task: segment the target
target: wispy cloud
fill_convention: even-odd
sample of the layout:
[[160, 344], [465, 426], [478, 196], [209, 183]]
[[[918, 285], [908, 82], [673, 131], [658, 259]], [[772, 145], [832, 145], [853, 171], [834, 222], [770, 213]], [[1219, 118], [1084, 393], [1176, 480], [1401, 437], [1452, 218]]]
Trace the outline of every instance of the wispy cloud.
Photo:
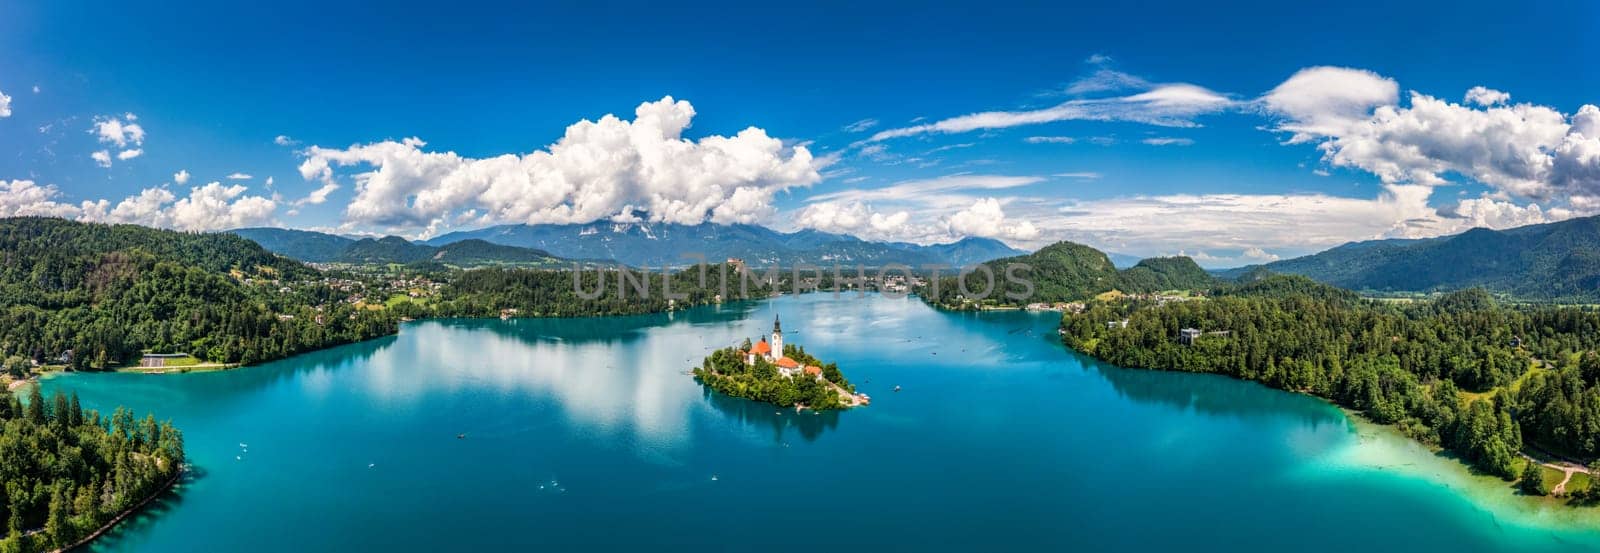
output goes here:
[[868, 118], [859, 120], [843, 127], [846, 132], [857, 133], [866, 131], [879, 125], [879, 120], [872, 118]]
[[1120, 121], [1170, 127], [1191, 127], [1199, 125], [1193, 120], [1198, 116], [1221, 111], [1236, 106], [1237, 102], [1226, 95], [1190, 83], [1152, 83], [1124, 73], [1103, 69], [1068, 86], [1068, 92], [1074, 94], [1130, 90], [1139, 92], [1117, 96], [1072, 99], [1048, 108], [1023, 110], [978, 112], [944, 119], [928, 123], [879, 131], [868, 140], [873, 142], [926, 134], [949, 134], [1032, 125], [1071, 120]]
[[1194, 144], [1194, 140], [1188, 138], [1166, 137], [1153, 137], [1141, 140], [1142, 144], [1157, 146], [1166, 146], [1170, 145], [1181, 146], [1188, 146]]
[[938, 195], [976, 191], [988, 191], [1020, 187], [1042, 182], [1044, 178], [1036, 176], [1022, 176], [967, 174], [957, 174], [934, 178], [903, 181], [882, 188], [859, 190], [845, 190], [813, 195], [805, 200], [809, 203], [842, 200], [864, 201], [887, 200], [901, 200], [915, 197], [930, 198]]

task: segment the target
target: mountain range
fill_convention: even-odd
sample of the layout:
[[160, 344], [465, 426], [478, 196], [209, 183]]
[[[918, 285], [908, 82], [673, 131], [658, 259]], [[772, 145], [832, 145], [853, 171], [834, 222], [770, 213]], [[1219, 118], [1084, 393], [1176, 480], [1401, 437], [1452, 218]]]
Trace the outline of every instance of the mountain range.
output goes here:
[[713, 262], [736, 257], [753, 266], [813, 264], [820, 266], [839, 264], [877, 266], [894, 263], [916, 266], [938, 263], [961, 266], [1025, 252], [989, 238], [967, 238], [953, 243], [924, 246], [906, 243], [872, 242], [847, 235], [808, 230], [786, 233], [756, 225], [684, 224], [600, 221], [582, 224], [504, 225], [447, 234], [425, 241], [437, 246], [467, 239], [479, 239], [498, 244], [542, 249], [560, 257], [613, 260], [626, 265], [638, 267], [684, 266], [698, 262], [685, 254], [698, 254]]
[[323, 263], [390, 264], [437, 263], [462, 267], [505, 265], [544, 267], [565, 267], [568, 261], [540, 250], [495, 244], [474, 239], [435, 246], [414, 242], [395, 236], [356, 239], [311, 231], [273, 228], [245, 228], [229, 232], [254, 241], [272, 252], [302, 261]]
[[1600, 298], [1600, 217], [1588, 217], [1500, 230], [1477, 228], [1458, 234], [1425, 239], [1392, 239], [1349, 243], [1312, 255], [1219, 272], [1220, 276], [1236, 278], [1256, 270], [1303, 275], [1315, 280], [1348, 289], [1381, 292], [1435, 292], [1479, 287], [1521, 299], [1551, 301], [1592, 301]]
[[947, 244], [924, 245], [896, 242], [873, 242], [846, 235], [810, 230], [785, 233], [755, 225], [744, 225], [594, 222], [585, 224], [541, 225], [506, 225], [450, 233], [418, 243], [395, 237], [357, 239], [312, 231], [272, 228], [247, 228], [228, 231], [255, 241], [271, 251], [307, 262], [406, 263], [431, 260], [459, 266], [540, 263], [539, 257], [611, 261], [635, 267], [687, 266], [699, 261], [687, 254], [697, 254], [714, 263], [736, 257], [753, 266], [810, 264], [824, 267], [836, 264], [878, 266], [895, 263], [918, 267], [931, 264], [962, 266], [1025, 253], [994, 239], [970, 238]]
[[1186, 258], [1153, 258], [1128, 266], [1130, 259], [1066, 241], [1028, 255], [993, 239], [971, 238], [948, 244], [930, 245], [865, 241], [851, 236], [808, 230], [785, 233], [753, 225], [688, 225], [603, 222], [567, 225], [506, 225], [448, 234], [418, 243], [395, 237], [360, 239], [310, 231], [270, 228], [250, 228], [231, 231], [281, 255], [309, 262], [398, 263], [435, 262], [459, 266], [502, 265], [561, 266], [569, 259], [610, 260], [637, 267], [681, 266], [693, 262], [682, 254], [696, 251], [712, 262], [738, 257], [755, 266], [806, 264], [828, 266], [835, 263], [877, 266], [887, 264], [964, 266], [979, 262], [1025, 261], [1047, 274], [1041, 294], [1053, 298], [1079, 297], [1090, 291], [1183, 289], [1205, 286], [1214, 277], [1249, 280], [1271, 273], [1302, 275], [1323, 283], [1357, 291], [1430, 293], [1479, 287], [1522, 300], [1592, 302], [1600, 300], [1600, 216], [1500, 230], [1477, 228], [1458, 234], [1424, 239], [1393, 239], [1352, 242], [1309, 256], [1205, 273]]

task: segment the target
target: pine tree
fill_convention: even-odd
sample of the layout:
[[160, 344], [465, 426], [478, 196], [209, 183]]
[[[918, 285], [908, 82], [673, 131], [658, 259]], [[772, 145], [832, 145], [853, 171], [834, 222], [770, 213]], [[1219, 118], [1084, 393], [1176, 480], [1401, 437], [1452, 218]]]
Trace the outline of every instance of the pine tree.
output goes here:
[[45, 408], [45, 403], [39, 385], [35, 384], [30, 387], [31, 388], [26, 409], [26, 415], [28, 420], [35, 425], [42, 425], [46, 423]]
[[51, 420], [54, 425], [60, 429], [65, 429], [70, 425], [71, 417], [69, 410], [69, 403], [66, 397], [62, 392], [58, 390], [53, 394], [52, 399], [53, 406], [51, 410]]
[[77, 393], [74, 391], [71, 395], [69, 405], [69, 422], [70, 426], [75, 427], [83, 425], [84, 421], [80, 402]]
[[1527, 461], [1524, 471], [1521, 476], [1520, 488], [1523, 493], [1530, 495], [1537, 495], [1542, 496], [1547, 494], [1548, 490], [1546, 489], [1541, 465], [1537, 462], [1531, 459]]

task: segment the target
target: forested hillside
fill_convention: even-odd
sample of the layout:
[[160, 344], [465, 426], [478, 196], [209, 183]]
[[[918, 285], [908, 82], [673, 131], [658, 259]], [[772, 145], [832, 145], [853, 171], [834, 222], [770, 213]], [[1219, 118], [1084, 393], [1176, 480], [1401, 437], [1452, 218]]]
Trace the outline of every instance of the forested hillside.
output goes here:
[[[1600, 356], [1600, 312], [1570, 308], [1515, 308], [1500, 306], [1483, 290], [1458, 291], [1430, 302], [1391, 304], [1360, 300], [1355, 294], [1294, 276], [1274, 276], [1244, 285], [1219, 286], [1204, 300], [1155, 304], [1151, 302], [1094, 303], [1081, 314], [1066, 314], [1062, 323], [1065, 342], [1071, 347], [1121, 366], [1218, 373], [1324, 397], [1363, 412], [1377, 422], [1395, 424], [1412, 436], [1459, 452], [1467, 461], [1488, 472], [1512, 479], [1515, 455], [1526, 440], [1548, 450], [1588, 460], [1600, 457]], [[1206, 333], [1185, 345], [1178, 338], [1183, 327]], [[1107, 322], [1125, 319], [1126, 327], [1113, 328]]]
[[343, 252], [356, 240], [342, 236], [312, 231], [265, 227], [235, 229], [227, 232], [255, 241], [269, 251], [301, 261], [312, 262], [335, 262]]
[[[1272, 272], [1303, 275], [1322, 282], [1354, 290], [1434, 292], [1479, 287], [1520, 299], [1546, 301], [1593, 302], [1600, 299], [1600, 218], [1590, 217], [1496, 231], [1478, 228], [1457, 235], [1421, 240], [1388, 240], [1352, 243], [1309, 256], [1273, 262], [1262, 266]], [[1234, 271], [1241, 274], [1250, 267]]]
[[[997, 259], [986, 263], [994, 275], [995, 288], [988, 298], [988, 304], [1015, 305], [1037, 302], [1045, 303], [1079, 301], [1113, 290], [1129, 293], [1140, 293], [1207, 288], [1217, 281], [1186, 256], [1145, 259], [1129, 269], [1119, 271], [1105, 253], [1088, 246], [1071, 242], [1058, 242], [1027, 255]], [[917, 291], [925, 300], [948, 307], [974, 306], [963, 302], [960, 284], [955, 276], [946, 276], [938, 282], [937, 290], [930, 284]], [[986, 289], [989, 278], [980, 272], [970, 272], [966, 278], [966, 289], [976, 294]], [[1027, 295], [1024, 299], [1010, 299], [1006, 294]]]
[[[462, 272], [454, 278], [431, 308], [431, 315], [462, 317], [489, 317], [499, 315], [502, 309], [516, 309], [515, 316], [546, 317], [597, 316], [648, 313], [716, 302], [768, 297], [775, 288], [750, 276], [751, 282], [741, 287], [738, 269], [732, 265], [707, 266], [703, 287], [699, 271], [693, 268], [673, 273], [664, 278], [662, 273], [629, 272], [626, 278], [617, 270], [582, 271], [575, 277], [572, 271], [540, 271], [494, 268], [485, 268]], [[669, 298], [668, 294], [684, 296], [680, 299]], [[642, 285], [647, 288], [642, 293], [637, 287]]]
[[254, 242], [233, 235], [181, 233], [128, 225], [103, 225], [44, 218], [0, 219], [0, 319], [0, 357], [18, 356], [44, 364], [63, 364], [75, 369], [105, 369], [132, 362], [145, 350], [159, 353], [186, 352], [203, 360], [226, 363], [255, 363], [299, 352], [394, 333], [397, 317], [391, 313], [360, 311], [341, 303], [329, 303], [321, 312], [312, 308], [333, 294], [316, 286], [321, 274], [303, 264], [269, 253]]
[[185, 458], [182, 434], [166, 422], [158, 423], [152, 415], [138, 421], [127, 409], [119, 408], [109, 417], [80, 408], [76, 395], [69, 398], [58, 394], [46, 402], [35, 386], [26, 405], [13, 395], [0, 399], [0, 470], [0, 518], [6, 522], [5, 538], [0, 539], [0, 552], [35, 552], [55, 550], [72, 544], [162, 489], [178, 475]]

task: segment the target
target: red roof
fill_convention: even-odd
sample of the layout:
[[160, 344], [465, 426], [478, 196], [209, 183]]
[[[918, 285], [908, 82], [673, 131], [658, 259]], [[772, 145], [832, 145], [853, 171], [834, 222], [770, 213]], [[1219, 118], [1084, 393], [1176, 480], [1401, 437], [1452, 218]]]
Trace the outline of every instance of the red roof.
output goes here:
[[822, 369], [817, 366], [805, 366], [804, 372], [809, 375], [819, 375], [822, 373]]
[[782, 368], [798, 368], [799, 366], [798, 362], [788, 357], [782, 357], [776, 361], [776, 365]]
[[752, 348], [752, 353], [764, 355], [765, 354], [771, 353], [771, 346], [763, 339], [755, 344]]

